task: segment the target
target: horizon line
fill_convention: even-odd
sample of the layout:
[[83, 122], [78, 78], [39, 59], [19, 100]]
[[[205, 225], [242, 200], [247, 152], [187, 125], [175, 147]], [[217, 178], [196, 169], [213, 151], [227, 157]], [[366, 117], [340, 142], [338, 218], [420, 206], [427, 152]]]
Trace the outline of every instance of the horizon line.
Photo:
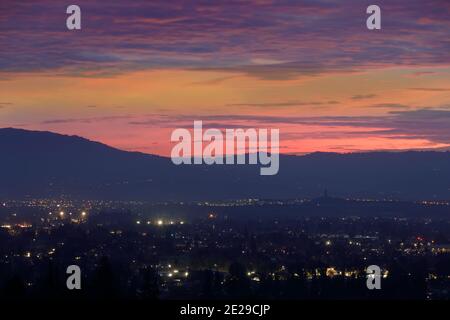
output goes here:
[[[321, 151], [319, 150], [310, 152], [298, 153], [285, 153], [279, 152], [279, 156], [304, 156], [316, 154], [330, 154], [341, 155], [358, 154], [381, 153], [396, 153], [419, 152], [428, 152], [445, 153], [450, 152], [450, 146], [446, 147], [432, 148], [393, 149], [385, 149], [363, 150], [356, 150], [347, 152]], [[137, 153], [150, 156], [153, 156], [170, 159], [170, 155], [163, 155], [135, 150], [130, 150], [114, 146], [99, 140], [92, 140], [89, 138], [76, 134], [60, 133], [48, 130], [25, 129], [18, 127], [0, 127], [0, 131], [5, 130], [21, 131], [31, 133], [44, 133], [51, 134], [63, 137], [69, 137], [82, 139], [92, 143], [97, 143], [122, 152]], [[238, 156], [237, 154], [231, 155], [222, 154], [222, 157]], [[246, 155], [262, 152], [253, 152], [255, 153], [246, 152], [245, 155]], [[182, 157], [177, 157], [181, 159], [190, 159]], [[198, 157], [193, 156], [189, 158], [193, 159]]]

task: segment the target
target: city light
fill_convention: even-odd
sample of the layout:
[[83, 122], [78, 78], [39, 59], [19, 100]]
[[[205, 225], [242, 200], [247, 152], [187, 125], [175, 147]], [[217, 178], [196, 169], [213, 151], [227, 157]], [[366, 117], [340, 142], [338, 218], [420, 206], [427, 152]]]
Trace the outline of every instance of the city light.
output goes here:
[[[125, 217], [127, 223], [120, 225], [121, 217], [115, 222], [110, 216], [95, 215], [95, 224], [102, 226], [103, 230], [95, 231], [91, 228], [67, 228], [68, 224], [83, 224], [91, 214], [99, 211], [89, 204], [75, 205], [71, 203], [63, 203], [59, 209], [55, 211], [56, 204], [48, 203], [42, 211], [42, 216], [37, 218], [24, 216], [19, 210], [17, 216], [20, 220], [13, 218], [11, 212], [0, 224], [0, 229], [4, 237], [13, 237], [17, 240], [24, 236], [26, 246], [17, 247], [21, 251], [0, 255], [0, 259], [7, 262], [20, 259], [30, 265], [40, 265], [48, 258], [57, 261], [73, 247], [66, 244], [64, 239], [59, 239], [50, 247], [45, 244], [49, 235], [61, 229], [74, 234], [84, 233], [94, 240], [93, 246], [71, 252], [72, 259], [86, 263], [98, 263], [104, 252], [120, 247], [130, 251], [131, 260], [127, 260], [137, 271], [141, 268], [151, 268], [159, 277], [160, 284], [170, 292], [182, 286], [192, 287], [191, 280], [196, 281], [197, 272], [202, 270], [194, 263], [189, 265], [185, 263], [192, 260], [191, 255], [197, 259], [196, 250], [215, 250], [218, 255], [231, 253], [236, 255], [243, 254], [248, 255], [248, 263], [243, 264], [246, 278], [255, 285], [263, 280], [258, 272], [260, 264], [248, 253], [255, 249], [235, 247], [235, 240], [247, 237], [246, 229], [233, 226], [226, 219], [212, 220], [200, 216], [189, 223], [172, 213], [161, 218], [142, 215], [143, 210], [136, 211]], [[375, 259], [380, 260], [388, 246], [394, 249], [393, 257], [408, 256], [412, 258], [425, 256], [432, 261], [450, 252], [450, 245], [418, 234], [414, 229], [406, 236], [400, 237], [389, 232], [384, 232], [382, 228], [386, 223], [395, 221], [400, 226], [422, 225], [422, 220], [415, 219], [397, 220], [390, 218], [363, 218], [355, 220], [326, 218], [308, 219], [300, 220], [300, 228], [285, 224], [277, 217], [272, 219], [260, 220], [261, 230], [252, 231], [259, 240], [257, 250], [262, 254], [276, 257], [277, 263], [264, 272], [270, 279], [287, 283], [293, 279], [319, 279], [323, 282], [340, 280], [344, 281], [360, 281], [364, 286], [367, 276], [359, 260], [368, 266]], [[200, 265], [210, 265], [211, 272], [218, 272], [218, 287], [223, 286], [229, 280], [229, 266], [227, 262], [210, 261], [207, 257]], [[294, 254], [305, 253], [305, 249], [316, 253], [320, 260], [307, 267], [291, 268], [289, 262]], [[159, 259], [164, 262], [149, 262], [141, 258], [159, 251], [164, 252], [166, 237], [170, 237], [175, 255], [162, 255]], [[447, 280], [449, 273], [430, 272], [426, 274], [428, 283], [438, 286], [443, 279]], [[264, 237], [275, 229], [278, 232], [284, 232], [290, 236], [275, 246], [272, 237]], [[312, 221], [327, 221], [326, 226], [309, 232], [305, 226]], [[358, 257], [355, 264], [347, 264], [341, 250]], [[291, 245], [291, 239], [304, 240], [304, 236], [310, 240], [303, 246]], [[435, 226], [436, 230], [448, 230], [448, 226], [432, 221], [428, 226]], [[381, 279], [389, 281], [392, 276], [386, 269], [382, 269]], [[355, 226], [365, 225], [369, 230], [352, 234]], [[115, 239], [110, 243], [104, 242], [104, 229]], [[133, 237], [129, 239], [126, 235], [133, 230], [142, 237]], [[160, 232], [146, 232], [159, 226]], [[381, 260], [384, 265], [389, 265], [389, 260]], [[216, 227], [211, 233], [211, 222]], [[28, 228], [35, 228], [33, 233], [28, 232]], [[418, 275], [411, 271], [411, 278]], [[280, 221], [279, 225], [273, 225], [274, 221]], [[169, 228], [171, 232], [164, 232], [165, 228]], [[33, 241], [27, 241], [30, 235]], [[423, 238], [420, 243], [418, 237]]]
[[329, 277], [333, 277], [340, 274], [334, 267], [330, 267], [326, 269], [326, 276]]

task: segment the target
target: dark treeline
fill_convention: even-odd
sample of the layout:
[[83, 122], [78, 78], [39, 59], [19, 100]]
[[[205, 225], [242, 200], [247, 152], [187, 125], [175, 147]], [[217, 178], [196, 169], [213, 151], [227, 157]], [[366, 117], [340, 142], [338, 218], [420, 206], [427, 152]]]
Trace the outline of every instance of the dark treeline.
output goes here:
[[[230, 263], [228, 272], [224, 273], [211, 270], [201, 270], [193, 272], [188, 285], [177, 287], [171, 287], [170, 291], [161, 286], [161, 276], [151, 267], [142, 268], [135, 274], [120, 264], [114, 264], [108, 257], [100, 257], [93, 270], [82, 274], [82, 290], [67, 290], [66, 285], [67, 275], [62, 267], [50, 260], [44, 262], [32, 288], [27, 285], [27, 276], [14, 270], [1, 273], [0, 281], [1, 289], [0, 298], [7, 300], [22, 300], [26, 299], [51, 300], [84, 299], [88, 300], [135, 299], [146, 300], [169, 299], [418, 299], [422, 300], [427, 298], [427, 286], [426, 282], [427, 266], [424, 260], [409, 265], [394, 264], [390, 266], [389, 277], [382, 280], [382, 290], [367, 290], [365, 278], [327, 277], [323, 268], [321, 275], [308, 280], [303, 273], [288, 274], [284, 279], [273, 277], [268, 273], [259, 273], [259, 282], [251, 281], [247, 274], [247, 269], [244, 264], [237, 262]], [[448, 258], [440, 268], [450, 268], [450, 262]], [[302, 268], [298, 266], [299, 273]]]

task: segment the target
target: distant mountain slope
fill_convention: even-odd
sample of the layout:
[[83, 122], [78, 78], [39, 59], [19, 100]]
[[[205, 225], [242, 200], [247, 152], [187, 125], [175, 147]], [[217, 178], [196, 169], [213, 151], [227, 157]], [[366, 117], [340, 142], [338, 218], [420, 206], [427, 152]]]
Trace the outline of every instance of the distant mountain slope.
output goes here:
[[345, 154], [325, 153], [315, 153], [303, 156], [281, 156], [279, 174], [275, 176], [259, 176], [259, 165], [174, 166], [169, 158], [123, 151], [76, 136], [69, 136], [52, 133], [7, 128], [0, 130], [0, 198], [47, 197], [64, 196], [88, 199], [182, 200], [230, 199], [254, 197], [261, 198], [289, 198], [318, 196], [326, 187], [333, 195], [341, 196], [381, 198], [388, 197], [399, 199], [450, 199], [450, 152], [401, 152], [397, 153], [381, 152]]

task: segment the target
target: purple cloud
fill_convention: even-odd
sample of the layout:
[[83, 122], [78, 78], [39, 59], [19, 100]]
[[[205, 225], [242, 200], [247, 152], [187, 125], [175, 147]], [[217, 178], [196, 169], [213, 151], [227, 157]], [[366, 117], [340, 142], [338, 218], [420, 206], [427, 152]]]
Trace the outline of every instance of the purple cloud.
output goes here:
[[359, 0], [342, 1], [338, 0], [322, 1], [299, 0], [263, 1], [180, 1], [93, 1], [81, 0], [76, 3], [82, 8], [82, 30], [74, 32], [65, 29], [65, 3], [50, 0], [38, 1], [23, 1], [3, 0], [0, 5], [0, 69], [4, 72], [36, 71], [42, 70], [77, 76], [109, 76], [127, 71], [157, 68], [183, 68], [201, 70], [214, 70], [235, 71], [266, 79], [285, 79], [327, 72], [351, 72], [383, 66], [413, 66], [450, 64], [450, 43], [448, 38], [450, 2], [443, 0], [420, 1], [381, 0], [376, 3], [382, 8], [382, 30], [376, 32], [368, 31], [365, 26], [367, 3]]
[[[450, 111], [443, 109], [418, 109], [416, 110], [401, 110], [391, 111], [385, 115], [379, 116], [317, 116], [313, 117], [295, 116], [249, 115], [238, 114], [224, 115], [175, 115], [171, 116], [165, 115], [152, 115], [147, 119], [131, 121], [127, 124], [139, 126], [173, 128], [182, 127], [191, 128], [194, 120], [203, 120], [205, 127], [225, 128], [269, 127], [280, 127], [286, 125], [301, 125], [328, 127], [336, 131], [307, 133], [310, 138], [328, 138], [348, 135], [366, 137], [374, 135], [396, 139], [400, 137], [404, 139], [424, 139], [434, 142], [450, 144]], [[297, 133], [289, 133], [288, 135], [284, 134], [283, 139], [296, 137]], [[350, 128], [359, 129], [353, 132], [339, 128]], [[297, 135], [303, 139], [306, 135], [302, 133]]]

